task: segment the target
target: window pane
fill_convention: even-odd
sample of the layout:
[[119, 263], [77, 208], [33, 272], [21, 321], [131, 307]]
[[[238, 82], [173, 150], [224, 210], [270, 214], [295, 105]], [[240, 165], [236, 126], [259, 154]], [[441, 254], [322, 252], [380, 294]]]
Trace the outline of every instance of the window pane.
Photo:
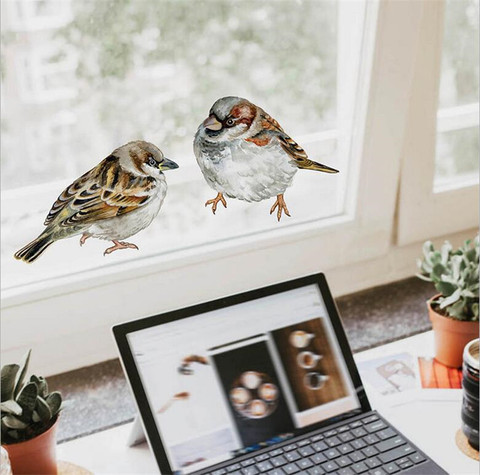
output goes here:
[[[436, 175], [439, 181], [447, 183], [452, 176], [457, 176], [457, 178], [467, 177], [478, 171], [479, 161], [478, 153], [479, 147], [479, 141], [478, 128], [474, 127], [472, 128], [462, 129], [438, 134], [437, 141], [437, 152]], [[453, 158], [458, 156], [458, 160]]]
[[438, 185], [463, 179], [466, 174], [477, 174], [479, 167], [478, 156], [479, 152], [478, 129], [479, 71], [479, 0], [447, 0], [445, 8], [445, 19], [439, 99], [438, 132], [437, 143], [435, 177], [435, 184]]
[[[345, 2], [352, 7], [342, 9], [335, 0], [235, 1], [159, 1], [155, 0], [62, 2], [62, 15], [46, 1], [18, 2], [5, 2], [3, 43], [2, 178], [3, 195], [2, 214], [2, 254], [7, 259], [5, 287], [65, 274], [65, 260], [75, 272], [102, 265], [267, 231], [342, 214], [347, 187], [347, 165], [354, 96], [363, 22], [363, 2]], [[92, 249], [78, 249], [77, 238], [56, 243], [27, 272], [23, 263], [13, 262], [12, 253], [40, 233], [46, 213], [62, 189], [120, 145], [134, 139], [146, 139], [158, 145], [166, 155], [179, 163], [180, 170], [165, 173], [170, 188], [163, 208], [150, 227], [130, 240], [141, 246], [141, 253], [122, 251], [103, 259], [100, 250], [107, 247], [105, 242], [92, 242]], [[216, 195], [204, 181], [193, 154], [192, 142], [195, 131], [216, 99], [225, 95], [240, 95], [265, 108], [307, 151], [311, 158], [341, 170], [336, 176], [300, 170], [285, 196], [292, 218], [284, 217], [279, 225], [269, 211], [274, 199], [253, 205], [229, 199], [228, 209], [219, 209], [215, 217], [203, 204]], [[338, 55], [340, 41], [349, 58]], [[55, 21], [48, 21], [48, 15], [55, 15]]]
[[479, 69], [478, 65], [479, 51], [479, 26], [478, 22], [479, 8], [479, 0], [446, 0], [441, 75], [439, 107], [443, 108], [478, 102]]

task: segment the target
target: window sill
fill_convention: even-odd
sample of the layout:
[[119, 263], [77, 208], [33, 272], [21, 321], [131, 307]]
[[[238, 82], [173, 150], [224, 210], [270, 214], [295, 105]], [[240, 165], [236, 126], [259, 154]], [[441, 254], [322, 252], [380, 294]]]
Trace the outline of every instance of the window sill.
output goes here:
[[[118, 263], [118, 256], [109, 256], [117, 259], [117, 263], [107, 264], [97, 268], [83, 271], [70, 275], [56, 277], [29, 284], [16, 286], [1, 290], [2, 309], [66, 294], [98, 287], [156, 273], [235, 256], [253, 251], [260, 251], [265, 249], [284, 245], [294, 242], [300, 243], [305, 240], [312, 239], [320, 233], [336, 228], [341, 233], [343, 227], [346, 231], [353, 218], [346, 214], [319, 219], [285, 227], [280, 230], [261, 231], [232, 239], [221, 240], [217, 242], [187, 248], [161, 254], [149, 255]], [[105, 247], [105, 242], [100, 241], [95, 244]], [[2, 265], [2, 273], [6, 270]]]

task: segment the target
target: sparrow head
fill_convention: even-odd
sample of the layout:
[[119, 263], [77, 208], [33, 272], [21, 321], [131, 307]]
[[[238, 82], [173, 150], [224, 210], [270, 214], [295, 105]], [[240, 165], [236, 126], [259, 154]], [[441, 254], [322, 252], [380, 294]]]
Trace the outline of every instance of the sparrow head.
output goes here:
[[152, 176], [154, 177], [162, 175], [164, 170], [174, 169], [178, 168], [178, 164], [166, 158], [161, 150], [152, 143], [144, 141], [132, 141], [116, 149], [111, 155], [118, 157], [120, 161], [120, 165], [126, 170], [136, 175], [145, 176]]
[[199, 129], [204, 132], [208, 140], [220, 142], [237, 139], [248, 133], [258, 114], [259, 108], [246, 99], [232, 96], [228, 96], [217, 100], [213, 105], [209, 113], [209, 116], [204, 120]]

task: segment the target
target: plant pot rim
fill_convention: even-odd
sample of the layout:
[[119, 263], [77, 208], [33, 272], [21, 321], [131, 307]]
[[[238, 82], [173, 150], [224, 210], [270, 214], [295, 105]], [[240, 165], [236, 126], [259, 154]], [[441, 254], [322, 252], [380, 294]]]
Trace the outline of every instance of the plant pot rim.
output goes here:
[[[480, 367], [478, 357], [479, 338], [476, 338], [468, 343], [464, 348], [463, 357], [464, 362], [471, 367], [479, 371]], [[476, 358], [474, 353], [478, 356]]]
[[439, 293], [427, 300], [427, 304], [431, 312], [433, 312], [435, 315], [448, 321], [456, 322], [460, 324], [477, 324], [479, 323], [478, 319], [477, 321], [473, 320], [460, 320], [452, 317], [448, 315], [444, 315], [436, 311], [432, 306], [432, 302], [439, 297], [443, 296], [441, 295], [443, 294]]
[[2, 443], [1, 445], [6, 448], [11, 447], [17, 447], [23, 444], [27, 444], [33, 441], [37, 441], [42, 438], [46, 438], [56, 427], [58, 423], [59, 419], [59, 413], [58, 415], [57, 413], [55, 422], [45, 431], [32, 438], [26, 440], [13, 443]]

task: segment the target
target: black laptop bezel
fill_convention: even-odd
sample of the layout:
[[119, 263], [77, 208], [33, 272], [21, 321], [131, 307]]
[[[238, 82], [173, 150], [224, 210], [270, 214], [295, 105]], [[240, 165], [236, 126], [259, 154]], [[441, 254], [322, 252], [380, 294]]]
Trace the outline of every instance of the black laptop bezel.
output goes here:
[[[173, 473], [151, 408], [127, 338], [128, 334], [141, 330], [199, 315], [261, 298], [266, 297], [314, 284], [318, 285], [334, 330], [337, 339], [360, 404], [360, 410], [354, 414], [369, 412], [371, 407], [363, 386], [336, 306], [323, 273], [319, 273], [242, 293], [180, 309], [115, 325], [112, 329], [120, 354], [123, 367], [135, 398], [145, 431], [159, 468], [162, 473]], [[307, 427], [305, 431], [309, 432], [332, 423], [337, 417]]]

